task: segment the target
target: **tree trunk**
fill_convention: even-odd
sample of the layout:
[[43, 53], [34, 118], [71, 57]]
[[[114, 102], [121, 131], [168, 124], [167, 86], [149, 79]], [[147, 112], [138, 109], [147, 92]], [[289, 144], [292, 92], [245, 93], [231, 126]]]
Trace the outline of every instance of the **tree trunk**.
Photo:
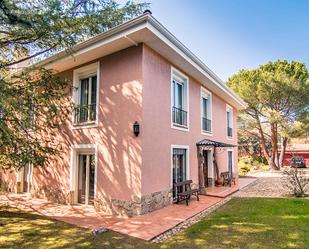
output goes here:
[[279, 158], [279, 154], [278, 147], [279, 149], [278, 142], [278, 125], [276, 122], [274, 125], [274, 129], [275, 135], [274, 133], [275, 143], [275, 163], [278, 169], [279, 168], [280, 170]]
[[279, 158], [279, 166], [281, 167], [283, 166], [283, 162], [285, 157], [285, 153], [287, 144], [287, 139], [288, 141], [287, 137], [281, 137], [281, 150]]
[[279, 170], [280, 168], [278, 164], [278, 154], [277, 137], [277, 128], [275, 123], [271, 123], [270, 125], [271, 131], [271, 160], [267, 160], [271, 163], [269, 164], [273, 170]]
[[267, 159], [269, 165], [271, 168], [271, 169], [275, 170], [279, 170], [279, 169], [275, 163], [274, 158], [270, 157], [268, 161]]
[[266, 141], [262, 128], [258, 115], [256, 113], [256, 119], [258, 127], [258, 130], [260, 134], [261, 140], [261, 148], [264, 155], [267, 161], [269, 161], [270, 157], [270, 156], [267, 150], [266, 145]]

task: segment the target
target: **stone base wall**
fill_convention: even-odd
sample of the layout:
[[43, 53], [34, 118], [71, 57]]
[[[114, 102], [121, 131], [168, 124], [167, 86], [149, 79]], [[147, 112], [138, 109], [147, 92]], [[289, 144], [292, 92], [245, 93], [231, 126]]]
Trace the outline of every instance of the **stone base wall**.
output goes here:
[[159, 209], [169, 205], [172, 203], [172, 191], [170, 190], [166, 190], [164, 191], [163, 191], [152, 193], [148, 195], [142, 196], [141, 201], [141, 214], [145, 214]]
[[170, 205], [172, 202], [172, 192], [169, 190], [162, 191], [153, 193], [141, 197], [134, 197], [132, 201], [114, 199], [108, 200], [101, 195], [100, 194], [95, 198], [94, 203], [95, 209], [98, 211], [102, 211], [113, 215], [130, 217], [134, 216], [148, 213], [164, 207]]
[[110, 199], [106, 198], [102, 195], [98, 194], [98, 195], [94, 200], [94, 206], [97, 211], [101, 211], [109, 214], [119, 216], [130, 217], [135, 216], [140, 214], [140, 205], [139, 198], [134, 198], [137, 200], [131, 201], [122, 200], [114, 199]]
[[49, 201], [61, 204], [70, 204], [70, 192], [63, 189], [55, 188], [50, 187], [45, 185], [45, 186], [36, 187], [32, 187], [31, 191], [31, 195], [34, 197], [39, 198], [43, 198], [48, 200]]

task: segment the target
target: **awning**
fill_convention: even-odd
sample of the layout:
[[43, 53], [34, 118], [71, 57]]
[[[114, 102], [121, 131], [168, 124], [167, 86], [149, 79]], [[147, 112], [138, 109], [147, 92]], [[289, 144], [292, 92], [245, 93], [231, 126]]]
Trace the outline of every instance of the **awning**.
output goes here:
[[234, 145], [220, 142], [211, 140], [209, 139], [204, 139], [200, 141], [196, 144], [199, 148], [199, 146], [207, 146], [222, 147], [237, 147], [237, 145]]

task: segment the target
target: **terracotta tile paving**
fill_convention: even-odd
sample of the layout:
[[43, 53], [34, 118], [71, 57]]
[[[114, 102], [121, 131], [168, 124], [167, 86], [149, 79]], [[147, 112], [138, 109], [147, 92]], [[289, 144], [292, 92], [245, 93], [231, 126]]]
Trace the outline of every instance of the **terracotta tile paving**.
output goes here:
[[110, 226], [110, 229], [122, 233], [142, 239], [149, 240], [172, 228], [178, 224], [195, 215], [199, 213], [222, 200], [222, 198], [206, 196], [200, 196], [200, 201], [196, 201], [193, 197], [187, 207], [185, 202], [178, 204], [174, 204], [164, 208], [145, 215], [134, 217], [114, 224]]
[[[31, 198], [26, 194], [0, 193], [0, 205], [7, 205], [19, 208], [28, 211], [34, 211], [46, 216], [88, 229], [94, 229], [104, 227], [125, 234], [145, 240], [150, 240], [155, 237], [208, 208], [224, 199], [223, 198], [210, 196], [200, 196], [200, 201], [198, 201], [193, 197], [189, 203], [189, 207], [185, 205], [185, 202], [178, 204], [174, 204], [159, 210], [143, 215], [130, 218], [117, 217], [100, 212], [96, 212], [92, 206], [74, 205], [63, 205], [49, 202], [43, 199]], [[239, 178], [239, 184], [234, 187], [242, 188], [256, 179], [245, 179]]]
[[209, 196], [219, 197], [224, 198], [234, 193], [250, 184], [256, 180], [256, 178], [239, 178], [237, 183], [236, 184], [235, 186], [233, 183], [231, 187], [227, 186], [221, 187], [213, 187], [207, 188], [207, 190], [206, 195]]

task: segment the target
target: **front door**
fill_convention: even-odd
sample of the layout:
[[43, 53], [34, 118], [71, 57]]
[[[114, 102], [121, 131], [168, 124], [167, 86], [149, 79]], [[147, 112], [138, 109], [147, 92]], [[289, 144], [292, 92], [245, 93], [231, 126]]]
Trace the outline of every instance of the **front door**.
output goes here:
[[84, 204], [87, 205], [93, 205], [94, 201], [95, 170], [95, 156], [92, 154], [80, 154], [78, 157], [79, 162], [78, 163], [78, 203]]
[[[173, 184], [187, 180], [186, 163], [186, 149], [182, 149], [174, 148], [173, 151]], [[177, 194], [177, 189], [174, 188], [174, 185], [173, 188], [173, 198], [175, 198]]]

